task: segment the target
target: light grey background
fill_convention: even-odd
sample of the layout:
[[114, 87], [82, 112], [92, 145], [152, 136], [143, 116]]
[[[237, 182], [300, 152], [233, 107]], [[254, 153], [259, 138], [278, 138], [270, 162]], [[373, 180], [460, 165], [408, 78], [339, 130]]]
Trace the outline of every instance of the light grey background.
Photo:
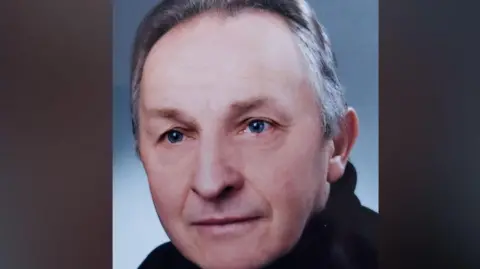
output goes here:
[[[113, 176], [113, 269], [127, 269], [136, 268], [151, 250], [168, 239], [164, 232], [156, 215], [150, 195], [145, 174], [141, 165], [134, 152], [129, 111], [129, 64], [131, 48], [135, 30], [145, 13], [158, 1], [154, 0], [114, 0], [114, 29], [113, 33], [114, 59], [114, 73]], [[346, 88], [348, 103], [356, 108], [360, 118], [360, 135], [352, 154], [352, 160], [358, 171], [359, 179], [356, 192], [363, 204], [378, 212], [378, 42], [378, 0], [310, 0], [321, 22], [325, 25], [333, 43], [333, 48], [338, 58], [340, 79]]]

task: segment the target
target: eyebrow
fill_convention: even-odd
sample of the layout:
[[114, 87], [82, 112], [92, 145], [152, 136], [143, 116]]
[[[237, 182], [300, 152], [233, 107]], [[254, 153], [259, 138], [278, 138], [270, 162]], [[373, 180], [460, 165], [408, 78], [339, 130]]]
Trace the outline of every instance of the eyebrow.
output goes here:
[[242, 101], [235, 102], [230, 105], [229, 119], [236, 118], [258, 109], [263, 108], [267, 108], [272, 109], [274, 113], [284, 121], [290, 121], [290, 117], [281, 109], [276, 101], [270, 98], [266, 97], [256, 97]]
[[[270, 98], [266, 97], [255, 97], [245, 100], [241, 101], [237, 101], [233, 103], [229, 106], [229, 110], [226, 119], [231, 120], [238, 118], [253, 111], [263, 108], [267, 108], [272, 109], [276, 116], [285, 121], [289, 122], [291, 119], [279, 106], [276, 101]], [[147, 109], [146, 113], [148, 118], [161, 118], [166, 119], [171, 121], [175, 121], [180, 123], [191, 128], [199, 127], [199, 125], [195, 118], [190, 116], [178, 109], [174, 108], [158, 108], [153, 109]]]
[[163, 118], [171, 121], [175, 121], [180, 123], [189, 127], [197, 127], [198, 125], [197, 121], [192, 117], [179, 110], [175, 108], [163, 108], [159, 109], [149, 109], [146, 111], [147, 117], [152, 118]]

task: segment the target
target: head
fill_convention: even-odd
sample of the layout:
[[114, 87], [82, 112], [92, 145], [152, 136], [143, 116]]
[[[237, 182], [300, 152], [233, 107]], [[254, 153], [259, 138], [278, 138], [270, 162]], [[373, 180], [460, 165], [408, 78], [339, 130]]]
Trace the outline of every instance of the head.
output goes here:
[[298, 241], [311, 215], [324, 209], [331, 185], [342, 176], [358, 131], [358, 121], [354, 110], [346, 106], [342, 89], [335, 70], [335, 62], [328, 37], [305, 1], [166, 0], [154, 8], [140, 25], [135, 43], [132, 65], [132, 104], [133, 126], [137, 149], [146, 172], [156, 210], [163, 227], [175, 246], [189, 259], [203, 268], [258, 268], [287, 253]]

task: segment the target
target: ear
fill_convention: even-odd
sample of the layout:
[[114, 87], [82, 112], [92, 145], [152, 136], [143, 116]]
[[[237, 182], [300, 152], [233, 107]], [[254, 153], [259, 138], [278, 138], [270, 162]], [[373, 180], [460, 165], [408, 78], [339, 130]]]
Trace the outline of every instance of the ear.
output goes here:
[[328, 183], [334, 183], [340, 179], [344, 175], [345, 168], [348, 162], [351, 150], [352, 149], [358, 135], [359, 123], [358, 116], [353, 108], [349, 107], [346, 113], [340, 126], [340, 133], [333, 138], [333, 147], [332, 156], [330, 157], [327, 178]]

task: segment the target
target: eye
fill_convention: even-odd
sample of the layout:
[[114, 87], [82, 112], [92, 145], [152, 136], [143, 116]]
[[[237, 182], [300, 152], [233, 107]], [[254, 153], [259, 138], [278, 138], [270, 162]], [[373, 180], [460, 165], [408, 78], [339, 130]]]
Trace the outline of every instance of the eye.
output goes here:
[[253, 120], [249, 122], [247, 127], [246, 130], [247, 131], [249, 132], [258, 134], [263, 132], [267, 130], [271, 127], [271, 124], [264, 120]]
[[173, 144], [181, 142], [184, 138], [184, 134], [176, 130], [171, 130], [167, 132], [164, 135], [168, 141], [169, 143]]

